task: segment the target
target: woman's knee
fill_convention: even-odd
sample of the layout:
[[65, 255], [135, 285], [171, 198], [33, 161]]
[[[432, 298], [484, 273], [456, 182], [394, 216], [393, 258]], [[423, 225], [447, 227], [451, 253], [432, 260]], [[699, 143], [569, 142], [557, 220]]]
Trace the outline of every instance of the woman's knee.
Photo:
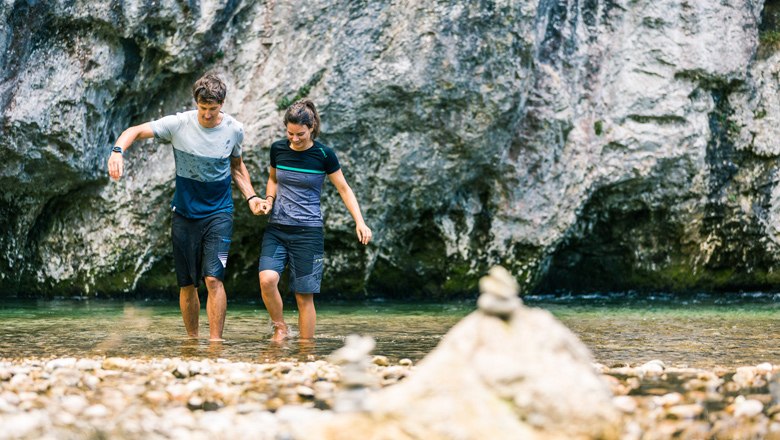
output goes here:
[[296, 293], [295, 296], [298, 307], [301, 308], [311, 307], [314, 302], [314, 294], [306, 294]]

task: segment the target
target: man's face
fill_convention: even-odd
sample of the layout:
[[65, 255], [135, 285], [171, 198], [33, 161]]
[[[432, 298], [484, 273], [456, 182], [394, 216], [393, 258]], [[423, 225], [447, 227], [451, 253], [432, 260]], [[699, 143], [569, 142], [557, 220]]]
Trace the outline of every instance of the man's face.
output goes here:
[[197, 114], [200, 125], [206, 128], [215, 128], [221, 121], [221, 117], [220, 112], [223, 104], [211, 101], [199, 101], [197, 104]]
[[287, 123], [287, 136], [294, 149], [304, 149], [310, 146], [312, 130], [308, 126], [290, 123]]

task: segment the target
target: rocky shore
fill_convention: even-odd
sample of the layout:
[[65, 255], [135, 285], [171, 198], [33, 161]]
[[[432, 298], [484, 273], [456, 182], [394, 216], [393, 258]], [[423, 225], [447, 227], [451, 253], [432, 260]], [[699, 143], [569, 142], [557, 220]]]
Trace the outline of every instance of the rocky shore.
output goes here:
[[[111, 358], [2, 359], [0, 367], [0, 439], [63, 439], [100, 438], [141, 439], [168, 438], [209, 439], [213, 437], [270, 439], [297, 438], [294, 427], [317, 418], [326, 419], [335, 414], [334, 407], [342, 388], [342, 367], [326, 360], [261, 363], [234, 362], [224, 359], [189, 360], [178, 358], [150, 359]], [[780, 439], [780, 365], [767, 364], [709, 370], [667, 366], [659, 360], [639, 366], [611, 367], [595, 364], [595, 368], [610, 385], [614, 403], [622, 412], [621, 439], [765, 439]], [[409, 359], [392, 364], [384, 356], [374, 356], [369, 371], [374, 380], [373, 390], [390, 387], [416, 373], [416, 368]]]
[[707, 370], [652, 361], [639, 365], [606, 366], [595, 362], [587, 348], [546, 310], [525, 307], [517, 296], [519, 285], [508, 271], [497, 266], [481, 279], [478, 309], [452, 327], [433, 350], [417, 364], [406, 358], [392, 363], [388, 357], [371, 355], [376, 343], [370, 336], [348, 335], [343, 346], [325, 358], [290, 359], [267, 362], [237, 362], [222, 358], [181, 357], [177, 358], [71, 357], [0, 359], [0, 439], [85, 439], [228, 438], [333, 440], [492, 439], [554, 440], [562, 439], [641, 440], [664, 439], [780, 439], [780, 365], [769, 364]]

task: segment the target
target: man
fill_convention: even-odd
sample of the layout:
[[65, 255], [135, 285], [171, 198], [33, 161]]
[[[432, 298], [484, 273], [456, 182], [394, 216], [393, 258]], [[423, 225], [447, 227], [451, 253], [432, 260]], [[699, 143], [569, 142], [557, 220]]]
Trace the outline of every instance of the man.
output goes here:
[[241, 158], [243, 135], [242, 124], [221, 111], [226, 95], [226, 86], [220, 78], [212, 74], [207, 74], [194, 83], [192, 90], [197, 109], [172, 115], [150, 122], [128, 128], [118, 138], [108, 161], [109, 176], [117, 181], [123, 174], [123, 153], [137, 139], [156, 138], [173, 145], [176, 170], [176, 189], [171, 205], [173, 251], [178, 285], [180, 289], [180, 306], [186, 331], [190, 337], [198, 337], [200, 303], [197, 292], [201, 279], [204, 279], [208, 291], [207, 312], [209, 323], [210, 341], [223, 341], [222, 337], [226, 307], [226, 297], [223, 282], [232, 233], [232, 218], [233, 206], [230, 183], [234, 180], [255, 215], [259, 215], [263, 201], [256, 196], [247, 170]]

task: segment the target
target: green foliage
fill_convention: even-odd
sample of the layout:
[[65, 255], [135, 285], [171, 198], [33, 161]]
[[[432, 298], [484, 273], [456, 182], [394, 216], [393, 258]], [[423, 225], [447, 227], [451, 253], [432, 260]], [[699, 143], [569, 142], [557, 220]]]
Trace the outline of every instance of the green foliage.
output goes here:
[[467, 261], [463, 261], [459, 258], [455, 258], [450, 260], [449, 272], [441, 287], [441, 293], [444, 298], [457, 297], [462, 297], [464, 294], [478, 291], [478, 279], [484, 274], [476, 273], [472, 273], [471, 266]]
[[767, 30], [759, 33], [759, 40], [761, 45], [768, 46], [776, 46], [780, 41], [780, 30]]
[[601, 120], [597, 120], [594, 124], [594, 131], [597, 136], [601, 136], [603, 133], [603, 121]]
[[281, 111], [285, 110], [291, 105], [295, 102], [307, 96], [310, 91], [310, 87], [306, 86], [301, 87], [293, 97], [282, 97], [277, 103], [277, 109]]
[[310, 80], [298, 89], [294, 95], [290, 96], [284, 96], [277, 101], [277, 110], [284, 111], [295, 102], [308, 96], [314, 86], [316, 86], [322, 78], [325, 69], [322, 69], [314, 74]]
[[212, 64], [218, 61], [223, 59], [225, 56], [224, 50], [220, 49], [208, 57], [207, 62], [207, 63]]
[[741, 131], [741, 127], [739, 123], [729, 118], [730, 111], [720, 111], [715, 113], [716, 119], [720, 127], [724, 130], [726, 135], [730, 136], [737, 135]]
[[728, 134], [733, 135], [738, 134], [740, 131], [740, 125], [736, 122], [732, 120], [727, 120], [726, 123], [726, 129]]

